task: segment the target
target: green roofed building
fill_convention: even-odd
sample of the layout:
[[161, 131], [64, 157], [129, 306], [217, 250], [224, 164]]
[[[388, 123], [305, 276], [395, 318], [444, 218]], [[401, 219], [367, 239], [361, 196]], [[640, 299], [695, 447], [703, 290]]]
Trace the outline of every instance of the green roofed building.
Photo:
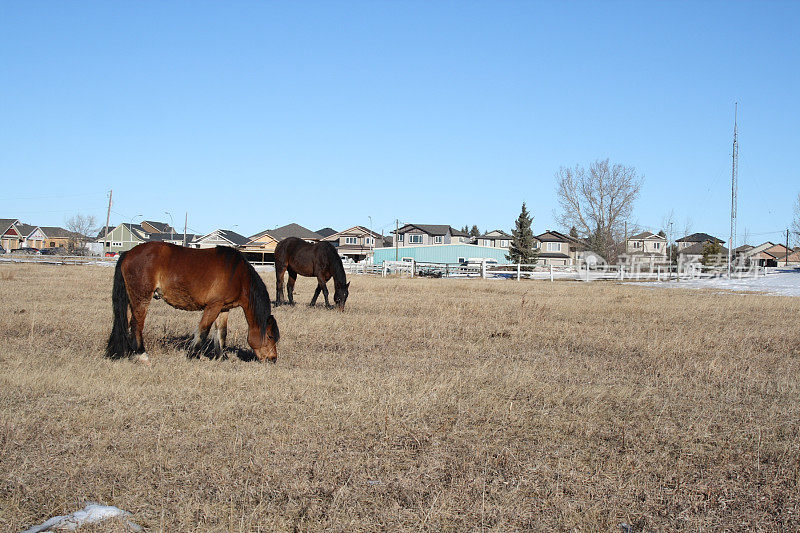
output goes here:
[[458, 243], [451, 244], [407, 246], [378, 248], [374, 249], [374, 264], [379, 265], [385, 261], [406, 260], [412, 259], [418, 262], [446, 264], [463, 263], [471, 260], [490, 259], [495, 261], [499, 264], [509, 264], [510, 262], [505, 256], [507, 249]]

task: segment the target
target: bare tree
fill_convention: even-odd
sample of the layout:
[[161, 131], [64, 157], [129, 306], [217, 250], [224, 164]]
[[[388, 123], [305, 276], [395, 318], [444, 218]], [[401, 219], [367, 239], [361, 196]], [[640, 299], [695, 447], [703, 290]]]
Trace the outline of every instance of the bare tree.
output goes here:
[[798, 194], [794, 208], [794, 218], [792, 224], [792, 232], [794, 235], [794, 242], [795, 246], [800, 246], [800, 192]]
[[572, 168], [561, 167], [556, 174], [557, 182], [557, 193], [560, 209], [556, 216], [559, 222], [565, 227], [575, 226], [579, 234], [589, 239], [590, 248], [612, 263], [617, 256], [618, 248], [617, 244], [623, 239], [625, 224], [632, 214], [634, 202], [638, 198], [644, 177], [639, 176], [634, 167], [617, 164], [611, 165], [608, 159], [594, 161], [587, 170], [579, 164]]
[[69, 240], [69, 248], [71, 252], [76, 249], [85, 247], [85, 243], [91, 239], [91, 235], [97, 230], [96, 221], [94, 215], [88, 215], [76, 214], [66, 221], [67, 228], [72, 234]]

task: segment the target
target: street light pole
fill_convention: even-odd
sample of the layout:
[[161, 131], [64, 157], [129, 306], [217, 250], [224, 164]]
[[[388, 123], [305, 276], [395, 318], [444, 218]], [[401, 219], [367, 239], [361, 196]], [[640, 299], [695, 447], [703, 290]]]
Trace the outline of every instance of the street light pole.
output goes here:
[[171, 224], [170, 228], [171, 230], [171, 237], [170, 241], [174, 240], [174, 221], [172, 216], [170, 212], [166, 212], [165, 210], [165, 214], [167, 214], [170, 216]]

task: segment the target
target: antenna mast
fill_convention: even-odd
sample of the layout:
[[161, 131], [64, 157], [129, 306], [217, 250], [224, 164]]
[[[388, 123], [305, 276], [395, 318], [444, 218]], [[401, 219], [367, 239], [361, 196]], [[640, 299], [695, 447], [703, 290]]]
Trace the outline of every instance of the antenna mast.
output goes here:
[[738, 168], [738, 130], [737, 126], [738, 112], [738, 101], [735, 105], [735, 110], [734, 131], [732, 157], [732, 173], [731, 196], [731, 221], [730, 238], [728, 250], [728, 275], [730, 279], [731, 273], [732, 254], [735, 247], [737, 207], [737, 190]]

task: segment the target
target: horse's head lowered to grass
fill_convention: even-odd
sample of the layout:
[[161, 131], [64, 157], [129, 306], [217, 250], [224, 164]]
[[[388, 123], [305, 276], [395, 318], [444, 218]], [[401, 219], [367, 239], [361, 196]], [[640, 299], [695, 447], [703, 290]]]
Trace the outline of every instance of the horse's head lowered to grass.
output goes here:
[[336, 306], [340, 311], [344, 311], [345, 304], [347, 299], [349, 295], [349, 287], [350, 283], [348, 282], [345, 284], [339, 284], [335, 283], [335, 292], [333, 298]]

